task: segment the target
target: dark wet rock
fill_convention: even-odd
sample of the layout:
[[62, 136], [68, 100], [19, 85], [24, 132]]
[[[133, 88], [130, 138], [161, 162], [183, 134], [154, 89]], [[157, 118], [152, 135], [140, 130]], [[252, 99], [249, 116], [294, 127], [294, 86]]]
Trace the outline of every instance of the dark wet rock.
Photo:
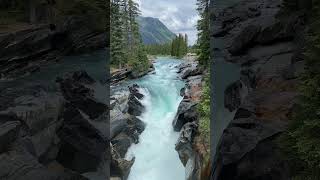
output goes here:
[[121, 70], [112, 73], [111, 76], [111, 83], [117, 83], [128, 78], [132, 72], [132, 70], [130, 69], [119, 69]]
[[201, 176], [201, 167], [202, 161], [197, 154], [196, 154], [189, 158], [185, 166], [186, 170], [185, 169], [186, 175], [186, 180], [192, 180], [201, 179], [200, 174]]
[[55, 29], [50, 28], [50, 25], [46, 25], [30, 26], [20, 31], [4, 33], [0, 35], [0, 60], [1, 64], [0, 69], [0, 78], [14, 78], [26, 75], [38, 71], [42, 64], [53, 63], [58, 60], [64, 55], [87, 52], [103, 48], [107, 46], [107, 33], [102, 31], [98, 32], [91, 27], [86, 25], [87, 21], [85, 17], [79, 17], [73, 16], [65, 19], [61, 24], [56, 24], [57, 28]]
[[[9, 107], [5, 110], [1, 112], [1, 119], [9, 121], [18, 121], [22, 124], [19, 132], [20, 136], [27, 136], [29, 145], [24, 147], [30, 149], [27, 147], [32, 147], [29, 152], [32, 152], [33, 155], [39, 158], [48, 159], [45, 157], [48, 150], [56, 145], [53, 143], [57, 137], [56, 132], [61, 126], [62, 122], [61, 115], [63, 111], [64, 105], [64, 101], [62, 96], [58, 93], [48, 93], [42, 90], [35, 93], [32, 93], [25, 91], [26, 94], [20, 96], [17, 94], [18, 97], [12, 99], [12, 104], [8, 104]], [[26, 141], [23, 140], [21, 143]]]
[[0, 129], [0, 153], [1, 153], [5, 152], [12, 143], [13, 142], [17, 139], [18, 134], [21, 123], [18, 121], [8, 121], [4, 122], [1, 122]]
[[124, 158], [126, 153], [127, 153], [127, 151], [133, 142], [131, 137], [125, 133], [121, 133], [119, 134], [115, 137], [113, 138], [111, 142], [114, 148], [119, 154], [121, 158]]
[[110, 144], [111, 151], [111, 155], [110, 172], [110, 176], [113, 177], [121, 177], [121, 179], [127, 179], [128, 176], [130, 172], [130, 170], [135, 160], [134, 157], [132, 160], [128, 161], [122, 158], [121, 157], [119, 153], [113, 148], [112, 144]]
[[197, 64], [194, 64], [190, 67], [188, 67], [184, 69], [181, 73], [181, 77], [182, 79], [186, 79], [191, 76], [194, 76], [202, 74], [202, 70]]
[[256, 87], [256, 73], [251, 69], [243, 69], [242, 71], [241, 69], [240, 75], [240, 79], [248, 89], [249, 91], [254, 88]]
[[230, 49], [229, 47], [229, 52], [234, 55], [238, 55], [242, 53], [248, 48], [253, 45], [254, 42], [256, 37], [259, 35], [261, 27], [259, 26], [254, 25], [250, 25], [246, 27], [234, 38], [234, 39], [232, 43]]
[[56, 172], [48, 169], [39, 163], [37, 161], [33, 156], [25, 152], [15, 151], [8, 151], [8, 152], [0, 154], [0, 165], [1, 169], [0, 172], [0, 176], [8, 180], [44, 180], [42, 179], [51, 180], [58, 180], [62, 179], [71, 180], [76, 178], [80, 180], [87, 180], [87, 179], [77, 174], [73, 174], [73, 173], [69, 171]]
[[243, 93], [245, 87], [244, 86], [240, 80], [238, 80], [227, 87], [224, 93], [224, 102], [225, 108], [226, 108], [231, 112], [237, 109], [240, 105], [242, 100], [245, 95], [244, 92]]
[[184, 86], [180, 91], [180, 96], [184, 97], [185, 95], [186, 88]]
[[128, 127], [134, 129], [136, 132], [137, 130], [137, 133], [141, 134], [144, 130], [146, 125], [145, 124], [145, 123], [138, 118], [137, 118], [133, 116], [129, 118], [128, 121]]
[[279, 41], [288, 41], [293, 40], [296, 30], [302, 22], [298, 21], [303, 21], [299, 15], [299, 14], [292, 16], [280, 19], [276, 21], [272, 24], [268, 26], [261, 30], [261, 34], [260, 32], [258, 39], [257, 37], [257, 42], [261, 44], [270, 44]]
[[[95, 171], [98, 165], [100, 164], [102, 156], [108, 146], [107, 139], [100, 130], [96, 128], [90, 120], [85, 117], [80, 111], [70, 104], [66, 108], [66, 109], [63, 115], [64, 119], [65, 119], [61, 128], [58, 132], [58, 135], [62, 142], [61, 148], [58, 157], [58, 161], [64, 166], [81, 173]], [[87, 163], [80, 163], [85, 162]]]
[[[277, 147], [271, 140], [280, 133], [284, 131], [286, 127], [286, 123], [271, 120], [259, 119], [253, 115], [251, 111], [241, 108], [240, 108], [236, 114], [235, 118], [224, 131], [218, 147], [217, 158], [215, 162], [216, 166], [215, 179], [219, 180], [250, 177], [250, 179], [259, 179], [259, 177], [265, 177], [274, 176], [275, 180], [283, 176], [274, 172], [276, 169], [281, 170], [283, 165], [279, 157], [279, 160], [276, 154], [271, 154], [275, 151], [270, 147]], [[267, 148], [266, 142], [273, 145]], [[252, 167], [254, 170], [259, 169], [258, 171], [251, 171]], [[262, 155], [263, 154], [267, 156], [259, 156], [258, 154]], [[267, 149], [261, 149], [262, 146]], [[281, 165], [281, 168], [277, 168]], [[268, 159], [268, 161], [264, 160]]]
[[195, 122], [187, 122], [182, 128], [180, 132], [180, 135], [175, 146], [175, 150], [178, 152], [179, 156], [180, 159], [184, 166], [186, 166], [187, 163], [190, 158], [194, 156], [193, 147], [193, 140], [196, 134], [198, 126]]
[[238, 64], [242, 66], [250, 66], [259, 59], [246, 55], [243, 56], [237, 56], [227, 57], [226, 60], [227, 61], [229, 62]]
[[87, 115], [92, 119], [95, 119], [101, 116], [105, 113], [107, 109], [107, 105], [97, 100], [94, 94], [94, 90], [89, 86], [96, 82], [84, 71], [80, 71], [69, 74], [68, 74], [62, 78], [58, 78], [57, 81], [60, 85], [61, 90], [65, 99], [69, 102], [74, 106], [83, 112]]
[[[112, 141], [111, 142], [115, 149], [120, 155], [123, 159], [125, 155], [132, 143], [136, 143], [135, 144], [139, 143], [139, 135], [144, 131], [145, 127], [146, 126], [144, 122], [137, 118], [133, 116], [131, 116], [126, 119], [126, 124], [121, 130], [121, 132], [117, 133], [115, 137], [112, 137]], [[111, 127], [113, 128], [112, 125], [111, 123]]]
[[142, 114], [142, 113], [145, 109], [145, 108], [141, 103], [139, 100], [141, 100], [143, 97], [143, 93], [142, 95], [139, 91], [139, 86], [135, 84], [133, 86], [129, 87], [130, 94], [128, 100], [129, 98], [128, 105], [128, 113], [134, 116], [138, 116]]
[[126, 119], [121, 119], [117, 120], [111, 121], [110, 126], [110, 138], [113, 138], [118, 134], [126, 129], [128, 125], [128, 120]]
[[178, 109], [177, 114], [173, 122], [173, 127], [175, 131], [180, 131], [181, 129], [186, 123], [196, 121], [198, 117], [196, 106], [196, 103], [186, 101], [182, 101], [179, 106]]
[[[215, 13], [211, 22], [213, 38], [211, 38], [211, 43], [215, 44], [213, 58], [222, 57], [229, 62], [238, 64], [240, 69], [240, 80], [230, 85], [225, 92], [225, 104], [229, 110], [237, 110], [233, 119], [223, 131], [217, 147], [212, 165], [211, 180], [262, 180], [266, 179], [279, 180], [290, 180], [290, 174], [287, 167], [290, 162], [284, 161], [276, 141], [279, 135], [287, 129], [287, 125], [298, 96], [297, 90], [298, 80], [304, 70], [304, 56], [301, 52], [304, 45], [305, 32], [304, 25], [306, 12], [297, 12], [284, 14], [281, 10], [281, 1], [247, 0], [236, 3], [229, 7], [211, 6], [211, 11]], [[219, 138], [221, 134], [213, 134]], [[223, 42], [217, 45], [216, 41]], [[221, 119], [220, 122], [228, 119]]]
[[286, 180], [290, 179], [290, 175], [288, 166], [286, 162], [282, 160], [282, 157], [279, 148], [274, 141], [277, 136], [273, 136], [258, 143], [254, 149], [242, 157], [242, 159], [232, 164], [220, 166], [218, 165], [217, 171], [213, 179], [222, 180], [245, 179], [259, 180], [264, 177], [266, 177], [269, 179], [282, 180]]

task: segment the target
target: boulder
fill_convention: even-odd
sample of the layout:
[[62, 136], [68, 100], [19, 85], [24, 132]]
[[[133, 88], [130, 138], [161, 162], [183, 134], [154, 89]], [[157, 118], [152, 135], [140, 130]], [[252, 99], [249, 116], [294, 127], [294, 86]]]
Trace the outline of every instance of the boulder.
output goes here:
[[119, 154], [121, 158], [124, 158], [127, 152], [127, 151], [133, 142], [131, 138], [127, 134], [123, 132], [123, 133], [118, 134], [117, 136], [113, 138], [111, 142], [114, 148]]
[[110, 126], [110, 136], [111, 140], [113, 138], [121, 132], [125, 130], [128, 126], [128, 120], [126, 119], [121, 119], [117, 120], [111, 121]]
[[111, 84], [117, 83], [128, 78], [129, 78], [129, 77], [132, 72], [132, 70], [130, 69], [121, 69], [117, 71], [112, 73], [111, 76]]
[[129, 87], [130, 94], [128, 100], [129, 98], [128, 105], [128, 113], [134, 116], [140, 116], [145, 109], [145, 108], [141, 103], [139, 100], [141, 100], [143, 98], [143, 94], [140, 93], [138, 88], [140, 87], [136, 84], [132, 85], [134, 86]]
[[80, 53], [105, 48], [107, 45], [107, 34], [103, 31], [98, 31], [90, 26], [87, 26], [88, 22], [86, 17], [70, 16], [62, 20], [61, 23], [54, 25], [45, 24], [28, 26], [23, 29], [16, 31], [2, 33], [0, 37], [0, 61], [2, 65], [0, 68], [0, 78], [16, 78], [38, 71], [42, 64], [47, 64], [58, 60], [63, 56], [73, 53]]
[[229, 49], [229, 52], [233, 55], [237, 55], [245, 53], [245, 50], [251, 46], [252, 46], [257, 36], [259, 35], [261, 27], [256, 25], [249, 25], [243, 29], [233, 40]]
[[42, 165], [30, 154], [26, 152], [22, 151], [8, 151], [8, 152], [0, 154], [0, 177], [1, 177], [7, 180], [44, 180], [42, 179], [51, 180], [58, 180], [62, 179], [69, 180], [75, 179], [84, 180], [88, 179], [77, 174], [67, 171], [58, 172], [52, 171], [48, 169]]
[[1, 122], [0, 129], [0, 153], [2, 153], [8, 150], [9, 146], [16, 140], [20, 129], [19, 129], [21, 125], [20, 121], [9, 121], [5, 122]]
[[226, 108], [231, 112], [232, 112], [238, 108], [241, 104], [241, 102], [245, 95], [244, 92], [243, 93], [245, 87], [244, 87], [243, 83], [239, 80], [230, 85], [225, 89], [224, 96], [224, 104], [225, 108]]
[[180, 132], [180, 135], [175, 146], [175, 150], [178, 152], [180, 160], [185, 167], [187, 163], [190, 158], [194, 156], [193, 145], [193, 139], [196, 134], [198, 126], [195, 122], [187, 122], [182, 128]]
[[57, 82], [59, 83], [60, 87], [61, 90], [65, 99], [82, 112], [89, 116], [90, 119], [96, 119], [103, 115], [107, 110], [107, 106], [105, 103], [101, 102], [95, 97], [94, 90], [91, 85], [92, 85], [97, 82], [95, 82], [85, 71], [79, 71], [71, 73], [70, 73], [66, 75], [62, 78], [57, 78]]
[[[46, 155], [48, 151], [59, 143], [57, 139], [56, 131], [60, 128], [63, 121], [61, 117], [64, 107], [65, 102], [61, 94], [57, 93], [49, 93], [42, 90], [37, 92], [31, 93], [26, 90], [24, 95], [17, 94], [18, 97], [13, 98], [11, 103], [7, 109], [1, 112], [1, 117], [8, 120], [10, 116], [11, 118], [10, 123], [14, 119], [22, 124], [19, 132], [20, 136], [27, 136], [28, 140], [32, 147], [32, 151], [37, 158], [44, 159], [48, 159]], [[32, 87], [36, 89], [37, 89], [36, 87]]]
[[121, 157], [117, 151], [113, 148], [112, 144], [110, 144], [111, 152], [110, 172], [110, 177], [121, 177], [121, 179], [125, 179], [126, 180], [130, 172], [130, 170], [135, 160], [133, 157], [133, 159], [129, 161], [122, 158]]
[[186, 170], [185, 169], [185, 174], [186, 180], [194, 180], [201, 179], [200, 174], [201, 176], [201, 161], [198, 156], [199, 155], [193, 155], [193, 156], [189, 158], [185, 166]]
[[173, 126], [174, 130], [179, 132], [184, 125], [185, 124], [189, 122], [196, 121], [198, 117], [196, 106], [198, 104], [186, 101], [182, 101], [179, 106], [178, 109], [176, 116], [172, 124], [173, 124]]
[[202, 92], [203, 75], [198, 75], [194, 76], [191, 76], [187, 78], [186, 87], [184, 98], [184, 99], [188, 99], [193, 102], [199, 102], [201, 98]]
[[197, 63], [193, 63], [190, 67], [186, 67], [181, 73], [181, 77], [182, 79], [186, 79], [191, 76], [194, 76], [202, 74], [202, 70], [198, 65]]
[[61, 148], [58, 155], [58, 160], [62, 165], [80, 173], [95, 171], [98, 166], [102, 160], [102, 156], [104, 152], [106, 152], [108, 144], [107, 141], [107, 137], [97, 128], [93, 124], [90, 119], [88, 119], [77, 109], [72, 105], [68, 104], [64, 113], [63, 114], [64, 121], [62, 127], [57, 131], [58, 135], [62, 142]]
[[278, 19], [275, 21], [270, 25], [262, 29], [256, 41], [261, 44], [269, 44], [274, 43], [278, 41], [288, 41], [292, 40], [295, 36], [295, 34], [298, 29], [304, 22], [303, 18], [304, 14], [298, 13], [297, 14], [282, 18]]

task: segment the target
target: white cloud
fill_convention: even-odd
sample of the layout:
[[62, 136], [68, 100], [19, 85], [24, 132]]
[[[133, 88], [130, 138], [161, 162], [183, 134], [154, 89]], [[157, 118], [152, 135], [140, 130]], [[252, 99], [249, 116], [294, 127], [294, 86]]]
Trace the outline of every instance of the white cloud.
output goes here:
[[189, 38], [189, 44], [192, 45], [194, 44], [197, 38], [197, 34], [196, 25], [197, 21], [199, 18], [198, 14], [196, 10], [197, 6], [196, 5], [196, 0], [134, 0], [139, 4], [142, 16], [159, 18], [170, 30], [177, 34], [180, 33], [187, 33]]

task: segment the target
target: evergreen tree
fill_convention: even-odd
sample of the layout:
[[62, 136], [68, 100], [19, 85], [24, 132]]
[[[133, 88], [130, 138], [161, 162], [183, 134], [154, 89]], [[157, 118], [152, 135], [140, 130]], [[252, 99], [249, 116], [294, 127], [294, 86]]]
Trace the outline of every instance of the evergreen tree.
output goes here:
[[187, 54], [188, 52], [188, 36], [189, 35], [185, 34], [185, 52], [183, 53]]
[[121, 69], [123, 65], [130, 66], [134, 72], [134, 74], [141, 74], [139, 73], [148, 70], [149, 63], [146, 52], [145, 47], [143, 46], [139, 31], [139, 26], [136, 20], [140, 13], [138, 4], [131, 0], [113, 0], [111, 3], [112, 10], [111, 23], [111, 57], [113, 65], [118, 65]]
[[180, 33], [174, 40], [173, 38], [171, 50], [171, 55], [174, 56], [181, 58], [182, 57], [185, 55], [186, 55], [187, 51], [187, 42], [185, 38], [186, 37], [188, 36], [186, 35], [184, 36]]
[[210, 57], [210, 50], [209, 52], [210, 47], [210, 43], [209, 26], [209, 0], [196, 0], [198, 1], [197, 3], [198, 7], [197, 9], [199, 13], [200, 17], [197, 24], [198, 36], [197, 45], [199, 49], [198, 54], [199, 57], [198, 58], [200, 64], [203, 65], [208, 65]]
[[113, 0], [110, 7], [111, 9], [111, 39], [111, 64], [113, 65], [117, 65], [120, 69], [126, 62], [126, 61], [124, 49], [124, 33], [121, 19], [122, 15], [121, 10], [121, 5], [119, 0]]

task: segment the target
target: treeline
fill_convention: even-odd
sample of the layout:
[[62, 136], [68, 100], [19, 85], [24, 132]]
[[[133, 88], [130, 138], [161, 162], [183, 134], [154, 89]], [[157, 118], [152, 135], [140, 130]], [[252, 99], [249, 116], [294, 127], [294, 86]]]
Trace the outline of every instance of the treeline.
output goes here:
[[178, 36], [174, 39], [173, 39], [171, 47], [171, 55], [177, 57], [181, 58], [182, 57], [187, 54], [188, 50], [188, 37], [186, 33], [185, 35], [179, 34], [179, 36]]
[[175, 38], [173, 39], [171, 43], [162, 44], [148, 45], [146, 47], [147, 53], [151, 55], [169, 55], [181, 58], [187, 54], [188, 52], [188, 38], [187, 34], [183, 35], [184, 34], [180, 34]]
[[197, 0], [197, 6], [198, 6], [197, 10], [200, 16], [200, 18], [197, 23], [198, 37], [196, 47], [197, 45], [197, 50], [198, 60], [200, 64], [206, 67], [209, 65], [210, 55], [210, 34], [209, 27], [210, 29], [209, 23], [210, 25], [209, 16], [210, 18], [209, 9], [209, 0]]
[[137, 73], [143, 72], [148, 69], [149, 65], [147, 55], [140, 36], [139, 30], [139, 26], [136, 20], [140, 13], [138, 4], [132, 0], [112, 0], [111, 3], [111, 66], [115, 66], [119, 68], [127, 67], [131, 67]]
[[287, 11], [291, 9], [294, 13], [298, 10], [305, 9], [308, 13], [308, 18], [307, 23], [309, 32], [306, 38], [306, 45], [305, 60], [306, 62], [305, 71], [301, 79], [300, 91], [301, 97], [299, 102], [292, 115], [288, 131], [281, 137], [280, 145], [283, 149], [289, 162], [290, 162], [292, 179], [295, 180], [320, 180], [320, 100], [320, 52], [320, 0], [313, 0], [315, 1], [308, 0], [303, 2], [298, 0], [284, 0], [284, 7]]
[[168, 43], [164, 44], [159, 44], [145, 45], [147, 53], [151, 55], [171, 55], [171, 51], [172, 43]]

